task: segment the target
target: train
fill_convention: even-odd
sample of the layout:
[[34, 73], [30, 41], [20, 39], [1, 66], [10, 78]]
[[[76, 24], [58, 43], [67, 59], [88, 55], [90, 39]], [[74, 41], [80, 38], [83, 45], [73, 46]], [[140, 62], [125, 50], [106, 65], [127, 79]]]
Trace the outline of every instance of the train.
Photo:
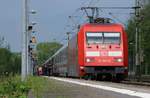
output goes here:
[[69, 38], [68, 44], [64, 46], [60, 49], [42, 65], [48, 70], [48, 75], [61, 76], [68, 77], [72, 77], [90, 79], [105, 79], [110, 80], [114, 79], [123, 80], [128, 74], [128, 44], [127, 35], [124, 28], [121, 24], [113, 23], [87, 23], [82, 25], [76, 34], [70, 39]]

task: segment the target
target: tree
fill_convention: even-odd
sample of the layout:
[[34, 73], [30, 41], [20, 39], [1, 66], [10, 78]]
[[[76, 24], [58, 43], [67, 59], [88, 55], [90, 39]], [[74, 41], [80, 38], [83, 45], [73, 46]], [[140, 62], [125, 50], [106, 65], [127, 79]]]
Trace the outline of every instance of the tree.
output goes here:
[[[141, 10], [141, 15], [140, 13], [141, 19], [138, 21], [139, 23], [140, 32], [139, 32], [141, 36], [141, 48], [143, 52], [144, 61], [142, 67], [142, 72], [144, 73], [148, 73], [150, 74], [150, 59], [149, 61], [150, 55], [150, 33], [149, 35], [150, 31], [149, 33], [150, 29], [150, 12], [149, 14], [150, 10], [150, 2], [149, 5], [148, 3], [146, 7], [145, 5], [145, 8]], [[130, 18], [128, 25], [127, 30], [128, 35], [129, 43], [135, 43], [135, 22], [136, 24], [134, 16], [131, 20]], [[133, 44], [129, 44], [129, 55], [134, 52], [134, 56], [135, 55], [135, 51], [133, 51], [134, 49]], [[149, 72], [145, 72], [147, 69]]]
[[37, 46], [38, 60], [38, 64], [42, 64], [43, 63], [50, 57], [61, 47], [62, 47], [62, 45], [56, 42], [42, 42], [44, 43], [39, 43]]
[[5, 37], [0, 37], [0, 75], [6, 75], [7, 73], [7, 75], [11, 73], [14, 74], [20, 73], [21, 69], [21, 55], [18, 53], [13, 53], [10, 51], [10, 47], [9, 44], [7, 44], [4, 38]]
[[8, 42], [5, 41], [5, 38], [0, 36], [0, 48], [5, 48], [10, 49], [10, 45], [6, 43]]
[[12, 53], [11, 60], [11, 66], [10, 64], [11, 67], [10, 68], [14, 70], [10, 70], [11, 73], [16, 74], [20, 74], [21, 72], [21, 53]]
[[8, 49], [4, 48], [0, 48], [0, 73], [1, 75], [5, 73], [5, 72], [9, 72], [11, 70], [9, 69], [13, 70], [10, 68], [9, 64], [11, 64], [11, 55], [12, 55], [10, 51]]

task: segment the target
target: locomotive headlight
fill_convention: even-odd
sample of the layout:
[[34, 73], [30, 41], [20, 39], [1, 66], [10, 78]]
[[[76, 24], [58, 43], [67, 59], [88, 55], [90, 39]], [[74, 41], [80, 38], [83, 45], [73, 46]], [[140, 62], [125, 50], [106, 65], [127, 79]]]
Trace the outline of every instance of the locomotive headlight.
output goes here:
[[86, 62], [89, 63], [90, 62], [94, 62], [96, 60], [93, 58], [86, 58]]
[[117, 62], [123, 62], [123, 59], [121, 58], [116, 59]]
[[91, 61], [88, 57], [86, 60], [86, 62], [90, 62]]

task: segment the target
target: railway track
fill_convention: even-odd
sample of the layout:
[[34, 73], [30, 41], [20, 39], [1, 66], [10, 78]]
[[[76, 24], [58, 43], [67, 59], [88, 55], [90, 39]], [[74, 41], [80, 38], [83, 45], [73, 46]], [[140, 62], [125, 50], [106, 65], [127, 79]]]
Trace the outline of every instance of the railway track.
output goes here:
[[135, 85], [146, 86], [150, 86], [150, 83], [148, 82], [142, 82], [130, 81], [122, 81], [120, 82], [124, 84]]
[[138, 79], [135, 79], [129, 78], [123, 81], [121, 81], [121, 83], [128, 84], [137, 85], [146, 86], [150, 86], [150, 76], [148, 75], [142, 75], [139, 82]]

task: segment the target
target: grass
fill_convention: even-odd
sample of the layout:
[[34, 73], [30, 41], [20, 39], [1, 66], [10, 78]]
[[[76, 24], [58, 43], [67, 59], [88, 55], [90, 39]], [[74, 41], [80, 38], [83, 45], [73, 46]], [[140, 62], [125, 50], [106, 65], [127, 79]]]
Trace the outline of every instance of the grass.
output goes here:
[[27, 83], [21, 81], [19, 76], [14, 76], [16, 77], [5, 77], [1, 78], [0, 87], [0, 98], [27, 98], [27, 95], [30, 89], [30, 88], [27, 84]]
[[48, 80], [45, 79], [45, 78], [33, 76], [26, 78], [28, 79], [24, 82], [22, 82], [20, 76], [16, 76], [12, 77], [8, 76], [10, 77], [1, 78], [0, 81], [0, 98], [27, 98], [29, 91], [32, 91], [34, 95], [38, 98], [41, 98], [41, 92], [43, 92], [47, 86], [45, 85], [48, 84]]
[[28, 98], [28, 96], [29, 92], [33, 92], [31, 93], [33, 94], [35, 98], [42, 98], [44, 96], [58, 96], [55, 98], [68, 98], [66, 97], [65, 97], [66, 91], [70, 90], [64, 85], [56, 82], [57, 81], [46, 79], [48, 78], [33, 76], [31, 76], [27, 78], [26, 82], [22, 82], [20, 76], [12, 76], [14, 77], [8, 76], [10, 77], [0, 78], [0, 98]]

